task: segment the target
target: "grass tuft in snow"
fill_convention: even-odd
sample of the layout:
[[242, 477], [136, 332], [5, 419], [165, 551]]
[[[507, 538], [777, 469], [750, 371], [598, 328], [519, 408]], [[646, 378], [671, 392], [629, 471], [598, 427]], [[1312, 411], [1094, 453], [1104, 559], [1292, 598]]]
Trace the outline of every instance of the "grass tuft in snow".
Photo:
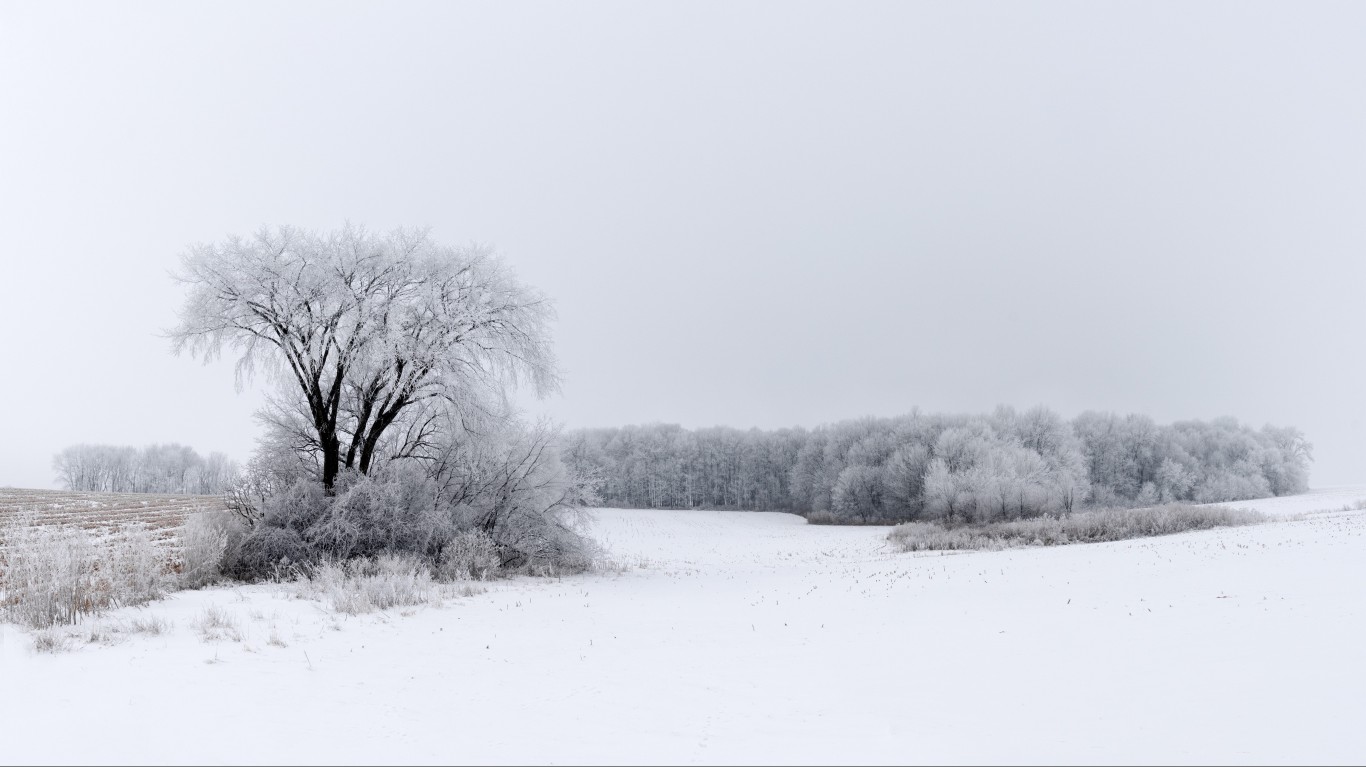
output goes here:
[[1146, 508], [1097, 510], [1076, 513], [1060, 517], [1045, 517], [1005, 522], [948, 526], [934, 522], [914, 522], [898, 525], [889, 534], [888, 539], [905, 551], [994, 550], [1031, 546], [1044, 546], [1113, 541], [1264, 522], [1268, 518], [1260, 512], [1211, 506], [1169, 505]]
[[35, 631], [33, 635], [35, 652], [53, 654], [69, 651], [73, 647], [70, 639], [63, 630], [56, 628], [46, 628]]
[[299, 595], [329, 603], [336, 612], [354, 615], [403, 606], [440, 603], [443, 589], [434, 579], [430, 568], [424, 561], [412, 556], [382, 555], [373, 560], [355, 559], [343, 563], [325, 562], [314, 567], [308, 574], [297, 581]]
[[204, 609], [193, 625], [205, 641], [214, 641], [225, 639], [238, 642], [242, 641], [242, 635], [236, 622], [222, 609], [216, 606], [209, 606]]
[[140, 634], [152, 636], [159, 636], [169, 631], [170, 625], [165, 619], [152, 615], [130, 619], [125, 625], [126, 632]]
[[124, 641], [125, 637], [121, 636], [118, 631], [118, 627], [111, 626], [100, 623], [93, 623], [86, 626], [80, 635], [88, 644], [98, 644], [112, 646]]

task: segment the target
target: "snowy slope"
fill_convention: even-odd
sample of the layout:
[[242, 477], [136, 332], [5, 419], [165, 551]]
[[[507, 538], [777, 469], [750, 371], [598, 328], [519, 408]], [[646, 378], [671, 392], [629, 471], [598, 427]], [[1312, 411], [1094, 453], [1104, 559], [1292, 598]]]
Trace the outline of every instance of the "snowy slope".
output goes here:
[[1302, 514], [1334, 513], [1341, 511], [1358, 511], [1366, 507], [1366, 486], [1340, 486], [1312, 490], [1304, 494], [1246, 501], [1236, 501], [1209, 505], [1254, 509], [1275, 517], [1284, 517]]
[[[817, 527], [786, 514], [599, 510], [591, 528], [626, 572], [582, 577], [492, 583], [487, 593], [412, 612], [344, 618], [271, 585], [180, 594], [148, 609], [175, 622], [170, 634], [52, 656], [34, 654], [28, 635], [6, 627], [0, 662], [0, 763], [105, 762], [845, 763], [984, 762], [1360, 762], [1366, 759], [1366, 663], [1360, 650], [1366, 623], [1366, 511], [1317, 514], [1257, 526], [1111, 544], [949, 555], [896, 553], [884, 542], [886, 528]], [[203, 642], [190, 625], [211, 603], [237, 617], [244, 641]], [[1299, 502], [1329, 510], [1366, 498], [1365, 487]], [[289, 643], [285, 649], [265, 644], [272, 629]]]

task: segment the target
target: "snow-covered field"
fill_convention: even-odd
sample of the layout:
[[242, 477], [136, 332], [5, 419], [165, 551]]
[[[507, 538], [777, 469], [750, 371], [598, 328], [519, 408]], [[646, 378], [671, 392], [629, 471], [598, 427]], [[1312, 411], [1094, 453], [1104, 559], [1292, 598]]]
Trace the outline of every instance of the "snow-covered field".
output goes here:
[[164, 494], [82, 492], [0, 488], [0, 525], [21, 514], [30, 514], [40, 524], [65, 525], [82, 528], [98, 535], [116, 534], [119, 527], [128, 523], [140, 523], [152, 529], [159, 541], [166, 542], [172, 540], [175, 530], [183, 525], [187, 515], [201, 511], [224, 509], [222, 497]]
[[[1366, 486], [1238, 505], [1289, 517], [1263, 525], [1120, 543], [950, 555], [898, 554], [885, 543], [886, 528], [816, 527], [787, 514], [600, 510], [592, 528], [625, 571], [588, 576], [489, 583], [485, 593], [432, 607], [347, 618], [274, 585], [193, 591], [100, 620], [108, 625], [156, 614], [173, 624], [168, 632], [51, 656], [33, 652], [31, 635], [6, 625], [0, 650], [0, 763], [105, 762], [845, 763], [986, 762], [1363, 762], [1366, 752], [1366, 511], [1341, 511], [1366, 499]], [[204, 641], [192, 626], [210, 605], [223, 609], [239, 626], [242, 640]]]

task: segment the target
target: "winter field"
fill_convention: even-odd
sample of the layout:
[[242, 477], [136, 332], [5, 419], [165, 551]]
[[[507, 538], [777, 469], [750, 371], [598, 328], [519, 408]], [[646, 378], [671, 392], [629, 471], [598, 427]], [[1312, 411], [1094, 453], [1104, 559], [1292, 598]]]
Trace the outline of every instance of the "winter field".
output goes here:
[[[1366, 658], [1366, 515], [1365, 485], [1235, 505], [1277, 516], [1271, 523], [1126, 542], [945, 555], [897, 553], [885, 540], [888, 528], [811, 526], [792, 514], [747, 512], [598, 510], [590, 528], [617, 566], [596, 575], [478, 583], [484, 591], [431, 606], [346, 617], [279, 584], [180, 592], [145, 608], [115, 611], [80, 628], [97, 639], [53, 656], [34, 652], [32, 634], [5, 624], [0, 653], [0, 757], [2, 763], [468, 763], [978, 763], [982, 762], [1359, 763], [1366, 759]], [[158, 636], [125, 629], [157, 618], [166, 623]]]
[[38, 523], [72, 525], [96, 532], [110, 531], [127, 522], [141, 522], [157, 531], [162, 539], [168, 538], [170, 533], [183, 524], [187, 514], [203, 510], [224, 508], [221, 497], [185, 495], [81, 492], [0, 488], [0, 522], [11, 516], [26, 513], [34, 514]]

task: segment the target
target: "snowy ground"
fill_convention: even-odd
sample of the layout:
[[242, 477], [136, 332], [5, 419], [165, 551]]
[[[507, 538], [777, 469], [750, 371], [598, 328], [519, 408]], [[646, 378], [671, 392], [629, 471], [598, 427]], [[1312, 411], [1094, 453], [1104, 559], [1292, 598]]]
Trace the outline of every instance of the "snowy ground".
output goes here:
[[[178, 594], [147, 609], [110, 615], [106, 624], [154, 613], [174, 623], [169, 633], [52, 656], [33, 653], [31, 635], [5, 626], [0, 651], [0, 763], [98, 762], [852, 763], [979, 762], [1363, 762], [1366, 754], [1366, 511], [1340, 511], [1366, 498], [1366, 486], [1238, 505], [1295, 517], [1259, 526], [1110, 544], [946, 555], [894, 553], [884, 540], [886, 528], [809, 527], [797, 516], [767, 513], [598, 511], [594, 529], [616, 558], [632, 567], [621, 574], [492, 583], [485, 594], [451, 601], [444, 607], [347, 618], [271, 585]], [[243, 639], [205, 642], [191, 626], [209, 605], [219, 606], [238, 621]], [[273, 631], [288, 647], [267, 644]]]

